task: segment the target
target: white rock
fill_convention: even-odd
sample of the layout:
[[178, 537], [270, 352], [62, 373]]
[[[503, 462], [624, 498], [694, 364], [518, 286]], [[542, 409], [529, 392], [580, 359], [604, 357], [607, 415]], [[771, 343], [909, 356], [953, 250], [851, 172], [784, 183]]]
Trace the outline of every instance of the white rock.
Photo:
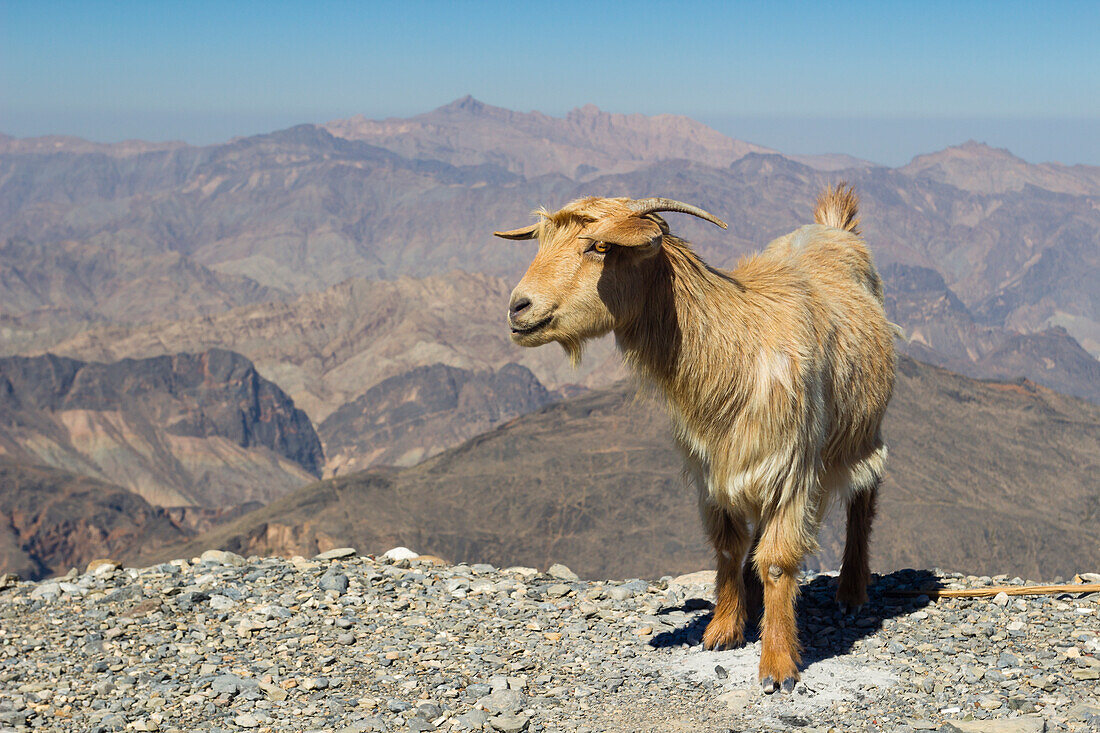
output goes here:
[[1009, 601], [1009, 597], [1004, 591], [997, 593], [993, 599], [993, 603], [998, 606], [1003, 607], [1007, 605]]
[[384, 557], [394, 561], [418, 559], [419, 554], [406, 547], [401, 546], [390, 549], [384, 553]]

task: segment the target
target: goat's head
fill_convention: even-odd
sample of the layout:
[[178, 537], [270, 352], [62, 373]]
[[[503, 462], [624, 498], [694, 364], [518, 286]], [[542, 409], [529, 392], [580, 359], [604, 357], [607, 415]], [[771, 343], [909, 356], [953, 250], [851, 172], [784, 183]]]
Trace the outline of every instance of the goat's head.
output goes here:
[[725, 228], [727, 224], [697, 207], [663, 198], [640, 199], [588, 197], [571, 202], [557, 212], [538, 211], [539, 221], [521, 229], [494, 233], [500, 237], [516, 240], [539, 239], [539, 250], [524, 276], [512, 293], [508, 312], [512, 341], [523, 346], [537, 346], [557, 340], [576, 361], [585, 340], [600, 336], [634, 319], [644, 305], [642, 296], [646, 272], [670, 230], [658, 211], [690, 213]]

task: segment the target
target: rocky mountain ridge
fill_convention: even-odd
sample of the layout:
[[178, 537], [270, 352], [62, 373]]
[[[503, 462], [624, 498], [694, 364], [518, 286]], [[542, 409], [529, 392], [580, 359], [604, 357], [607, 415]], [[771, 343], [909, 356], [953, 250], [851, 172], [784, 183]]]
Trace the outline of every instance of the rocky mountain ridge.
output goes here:
[[122, 486], [157, 506], [222, 507], [272, 499], [320, 475], [323, 462], [322, 447], [309, 420], [277, 386], [259, 376], [251, 362], [234, 352], [212, 349], [195, 355], [181, 354], [103, 364], [53, 356], [0, 358], [0, 455], [25, 464], [44, 464]]

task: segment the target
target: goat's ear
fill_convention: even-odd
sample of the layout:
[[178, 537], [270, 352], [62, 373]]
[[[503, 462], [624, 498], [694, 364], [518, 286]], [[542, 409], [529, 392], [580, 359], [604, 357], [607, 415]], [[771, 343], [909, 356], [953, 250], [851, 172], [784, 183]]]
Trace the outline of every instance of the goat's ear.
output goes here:
[[538, 237], [538, 223], [523, 228], [506, 231], [498, 231], [494, 232], [494, 236], [512, 240], [528, 240]]
[[651, 218], [631, 215], [604, 218], [588, 226], [580, 236], [584, 239], [595, 241], [601, 241], [624, 247], [651, 247], [658, 246], [664, 233], [661, 226]]

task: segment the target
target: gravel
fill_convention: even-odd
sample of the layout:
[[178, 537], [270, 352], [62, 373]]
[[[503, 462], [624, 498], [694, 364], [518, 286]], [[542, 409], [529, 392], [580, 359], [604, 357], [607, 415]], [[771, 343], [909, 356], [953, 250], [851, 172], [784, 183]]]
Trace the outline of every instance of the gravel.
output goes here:
[[583, 581], [561, 564], [544, 574], [530, 568], [496, 569], [488, 565], [446, 565], [403, 548], [380, 557], [359, 556], [349, 547], [310, 558], [245, 558], [222, 550], [139, 570], [98, 561], [84, 573], [31, 584], [6, 577], [0, 585], [0, 731], [515, 731], [919, 731], [1092, 731], [1100, 729], [1100, 625], [1096, 595], [929, 600], [891, 595], [894, 590], [1024, 584], [1025, 580], [909, 570], [875, 578], [869, 603], [857, 617], [843, 617], [832, 599], [837, 579], [831, 574], [804, 574], [799, 616], [804, 655], [802, 680], [792, 694], [763, 695], [755, 681], [760, 644], [754, 630], [745, 648], [704, 653], [699, 642], [711, 609], [711, 573], [652, 580]]

